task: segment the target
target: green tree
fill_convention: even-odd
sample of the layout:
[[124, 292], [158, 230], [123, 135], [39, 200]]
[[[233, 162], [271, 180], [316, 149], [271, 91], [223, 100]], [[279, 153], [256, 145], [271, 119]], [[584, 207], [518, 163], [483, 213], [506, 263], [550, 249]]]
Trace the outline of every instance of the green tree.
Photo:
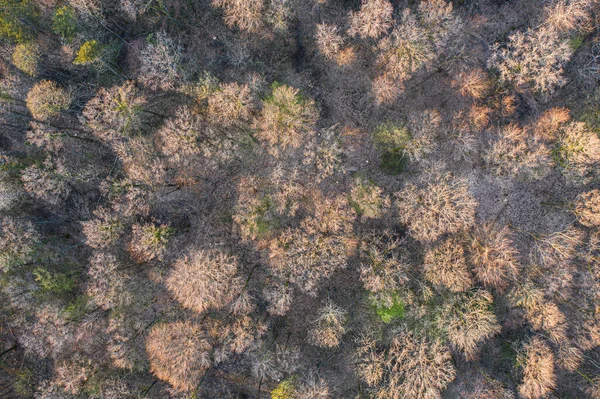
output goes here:
[[34, 36], [34, 30], [33, 25], [37, 16], [33, 5], [27, 0], [22, 1], [18, 0], [0, 0], [0, 37], [7, 38], [19, 43], [22, 43], [31, 40]]

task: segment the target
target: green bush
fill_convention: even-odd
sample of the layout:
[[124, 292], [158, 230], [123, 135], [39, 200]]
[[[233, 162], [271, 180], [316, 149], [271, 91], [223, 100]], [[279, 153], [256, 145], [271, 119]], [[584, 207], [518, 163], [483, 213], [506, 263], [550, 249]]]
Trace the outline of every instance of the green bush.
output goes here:
[[397, 175], [401, 173], [405, 168], [408, 162], [408, 156], [404, 152], [388, 151], [382, 154], [380, 158], [380, 168], [385, 174], [392, 175]]
[[34, 396], [35, 385], [34, 374], [29, 368], [23, 368], [17, 372], [13, 387], [16, 393], [22, 398], [33, 398]]
[[80, 319], [87, 313], [88, 309], [88, 296], [79, 296], [64, 308], [65, 317], [69, 320], [75, 321]]
[[395, 124], [391, 122], [387, 122], [380, 125], [372, 132], [372, 136], [374, 144], [382, 153], [380, 159], [380, 167], [383, 172], [390, 175], [397, 175], [403, 171], [408, 161], [408, 157], [405, 151], [410, 142], [412, 137], [408, 129], [404, 126]]
[[67, 275], [62, 273], [55, 273], [39, 267], [33, 271], [33, 273], [35, 280], [40, 287], [43, 293], [56, 295], [59, 296], [67, 294], [73, 291], [76, 286], [75, 280]]
[[56, 9], [52, 18], [52, 28], [53, 32], [68, 42], [71, 42], [75, 36], [77, 31], [77, 19], [74, 11], [72, 7], [68, 6], [64, 6]]
[[378, 148], [382, 151], [397, 151], [405, 149], [409, 143], [412, 137], [408, 129], [404, 126], [395, 124], [391, 122], [387, 122], [379, 125], [372, 133], [373, 141]]
[[404, 303], [397, 294], [392, 294], [392, 306], [387, 306], [380, 301], [375, 298], [371, 297], [371, 305], [374, 307], [377, 314], [384, 323], [389, 323], [395, 320], [399, 320], [404, 318], [405, 312], [405, 307]]

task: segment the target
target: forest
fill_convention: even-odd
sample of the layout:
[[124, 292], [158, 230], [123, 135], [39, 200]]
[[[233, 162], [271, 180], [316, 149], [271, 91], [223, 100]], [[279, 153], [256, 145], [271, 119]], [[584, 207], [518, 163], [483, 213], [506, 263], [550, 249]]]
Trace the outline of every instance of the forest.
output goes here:
[[0, 0], [0, 399], [600, 399], [600, 0]]

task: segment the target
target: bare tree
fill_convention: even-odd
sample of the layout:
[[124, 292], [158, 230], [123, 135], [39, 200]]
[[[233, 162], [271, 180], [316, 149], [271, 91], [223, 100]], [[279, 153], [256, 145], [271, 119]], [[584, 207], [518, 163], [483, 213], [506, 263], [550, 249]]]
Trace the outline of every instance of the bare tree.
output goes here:
[[185, 307], [200, 313], [208, 309], [220, 309], [230, 302], [240, 293], [243, 283], [242, 279], [237, 276], [237, 258], [215, 250], [206, 251], [200, 250], [188, 255], [177, 261], [166, 279], [166, 287], [176, 299]]
[[317, 311], [317, 317], [313, 322], [313, 326], [309, 333], [309, 340], [315, 345], [321, 347], [338, 347], [341, 338], [346, 331], [347, 312], [329, 300]]
[[519, 363], [523, 370], [523, 381], [519, 386], [519, 393], [524, 397], [528, 399], [540, 399], [546, 397], [556, 386], [556, 376], [554, 368], [554, 356], [547, 344], [540, 337], [535, 336], [523, 346], [522, 350], [519, 354], [518, 359]]
[[160, 88], [164, 90], [171, 90], [180, 82], [183, 77], [184, 72], [182, 64], [183, 60], [183, 50], [182, 46], [171, 38], [163, 31], [159, 31], [155, 36], [154, 34], [140, 54], [141, 68], [141, 81], [153, 88]]
[[264, 23], [263, 18], [264, 4], [264, 0], [212, 0], [212, 6], [223, 8], [225, 15], [225, 23], [230, 27], [236, 26], [240, 29], [250, 32], [257, 32], [263, 27]]
[[392, 21], [393, 5], [387, 0], [363, 0], [360, 11], [350, 13], [350, 26], [349, 33], [354, 36], [359, 36], [362, 38], [368, 38], [375, 39], [386, 33], [392, 27]]
[[153, 327], [146, 340], [146, 347], [150, 363], [151, 370], [158, 378], [168, 382], [175, 388], [182, 391], [190, 391], [196, 388], [203, 374], [212, 364], [210, 357], [212, 347], [201, 326], [190, 322], [176, 322], [159, 324]]
[[470, 260], [473, 266], [473, 270], [477, 279], [486, 286], [501, 289], [505, 288], [517, 277], [519, 270], [519, 265], [517, 259], [518, 254], [510, 237], [510, 231], [507, 226], [500, 228], [492, 224], [487, 224], [477, 229], [472, 241], [470, 251]]
[[463, 178], [457, 178], [447, 174], [441, 174], [432, 176], [421, 181], [417, 185], [413, 183], [407, 184], [403, 190], [395, 194], [400, 221], [408, 226], [410, 234], [416, 239], [429, 242], [434, 241], [446, 233], [454, 233], [472, 226], [474, 222], [476, 202], [468, 190], [468, 182]]
[[431, 248], [426, 252], [423, 266], [425, 279], [437, 286], [442, 286], [454, 292], [458, 292], [465, 291], [471, 287], [473, 283], [473, 279], [468, 269], [462, 244], [458, 239], [450, 238], [438, 245]]

